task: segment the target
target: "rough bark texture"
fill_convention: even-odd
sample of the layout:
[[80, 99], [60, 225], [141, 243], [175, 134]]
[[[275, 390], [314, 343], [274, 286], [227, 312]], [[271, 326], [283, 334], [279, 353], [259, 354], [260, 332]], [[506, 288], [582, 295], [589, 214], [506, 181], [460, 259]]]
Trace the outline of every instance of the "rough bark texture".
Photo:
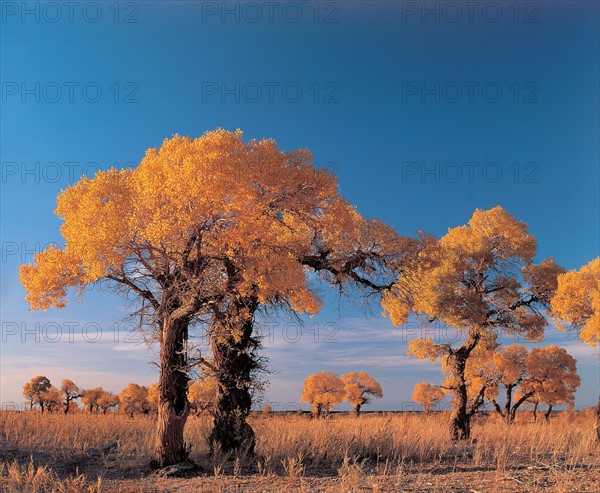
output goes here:
[[214, 424], [210, 439], [210, 448], [214, 453], [218, 448], [223, 453], [242, 451], [250, 455], [254, 455], [255, 439], [254, 431], [246, 421], [251, 408], [251, 395], [252, 373], [257, 367], [254, 351], [260, 343], [252, 337], [254, 322], [254, 314], [259, 302], [254, 299], [242, 299], [231, 302], [227, 312], [215, 316], [211, 337], [214, 362], [214, 367], [219, 385], [219, 390], [216, 405], [213, 412]]
[[187, 459], [189, 452], [183, 438], [184, 427], [189, 413], [189, 404], [187, 400], [187, 386], [189, 379], [187, 372], [187, 364], [186, 343], [188, 335], [188, 323], [187, 319], [179, 320], [167, 319], [163, 320], [161, 329], [160, 372], [158, 387], [158, 421], [157, 426], [155, 466], [161, 468], [182, 462]]
[[465, 440], [470, 438], [471, 430], [471, 417], [477, 410], [480, 404], [479, 400], [483, 398], [485, 387], [482, 388], [480, 394], [475, 400], [469, 410], [468, 407], [468, 398], [467, 387], [465, 376], [466, 363], [468, 358], [479, 342], [480, 338], [480, 334], [477, 328], [471, 328], [468, 339], [459, 349], [451, 351], [447, 358], [447, 365], [456, 379], [457, 383], [454, 389], [454, 404], [450, 419], [450, 436], [452, 440]]
[[450, 435], [452, 440], [461, 440], [470, 438], [470, 416], [467, 411], [467, 403], [468, 399], [467, 392], [467, 387], [464, 376], [467, 356], [460, 350], [448, 355], [448, 366], [457, 378], [457, 385], [454, 391], [454, 404], [450, 419]]

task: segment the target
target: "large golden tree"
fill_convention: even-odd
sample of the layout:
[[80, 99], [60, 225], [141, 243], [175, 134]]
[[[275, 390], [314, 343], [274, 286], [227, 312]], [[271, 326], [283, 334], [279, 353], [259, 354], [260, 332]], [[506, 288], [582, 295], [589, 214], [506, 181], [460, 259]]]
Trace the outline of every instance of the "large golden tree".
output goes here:
[[253, 332], [255, 316], [260, 308], [278, 307], [298, 314], [319, 312], [322, 301], [310, 283], [315, 274], [340, 289], [357, 285], [376, 295], [389, 288], [397, 264], [414, 257], [419, 242], [399, 238], [392, 229], [379, 222], [363, 219], [349, 202], [339, 196], [337, 179], [329, 170], [315, 168], [309, 151], [281, 152], [273, 140], [244, 142], [241, 132], [215, 130], [195, 139], [177, 136], [163, 142], [161, 149], [149, 149], [137, 168], [99, 172], [92, 178], [84, 178], [60, 194], [55, 212], [65, 221], [60, 229], [65, 241], [64, 248], [51, 247], [35, 256], [35, 263], [23, 266], [20, 273], [32, 310], [65, 306], [68, 287], [80, 289], [101, 281], [138, 298], [138, 314], [145, 325], [152, 327], [160, 346], [160, 365], [156, 461], [160, 467], [185, 460], [188, 452], [182, 433], [190, 409], [186, 394], [189, 379], [188, 338], [189, 328], [198, 323], [208, 332], [212, 351], [212, 370], [220, 383], [211, 442], [225, 452], [244, 446], [252, 452], [255, 434], [245, 420], [251, 407], [250, 384], [258, 363], [256, 353], [260, 341]]

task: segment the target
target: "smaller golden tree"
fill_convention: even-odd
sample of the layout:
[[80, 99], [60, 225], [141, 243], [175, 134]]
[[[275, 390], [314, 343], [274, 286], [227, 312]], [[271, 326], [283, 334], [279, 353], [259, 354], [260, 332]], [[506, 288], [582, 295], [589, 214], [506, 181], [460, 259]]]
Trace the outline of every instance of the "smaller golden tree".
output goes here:
[[97, 387], [95, 388], [82, 390], [81, 395], [81, 400], [84, 406], [84, 409], [88, 409], [89, 413], [99, 410], [99, 400], [102, 396], [105, 390], [101, 387]]
[[51, 385], [50, 380], [44, 376], [36, 376], [23, 386], [23, 395], [30, 400], [30, 410], [33, 410], [34, 404], [39, 404], [43, 414], [44, 411], [44, 405], [43, 394], [50, 389]]
[[354, 409], [357, 416], [361, 415], [360, 414], [361, 407], [369, 403], [374, 398], [382, 398], [383, 396], [381, 385], [375, 379], [365, 372], [350, 372], [340, 377], [344, 384], [345, 396], [346, 399]]
[[300, 401], [311, 404], [313, 417], [319, 417], [324, 409], [326, 417], [333, 407], [341, 403], [344, 399], [345, 395], [344, 382], [333, 372], [322, 371], [308, 376], [305, 380], [303, 392]]
[[63, 402], [64, 408], [64, 413], [67, 414], [72, 407], [70, 403], [81, 397], [81, 392], [79, 388], [73, 381], [68, 379], [63, 379], [61, 385], [61, 390], [62, 396], [64, 400]]
[[198, 415], [205, 411], [212, 412], [215, 408], [218, 398], [218, 380], [213, 376], [205, 376], [203, 378], [193, 381], [188, 388], [188, 398], [192, 408], [196, 409], [196, 414]]
[[443, 399], [444, 393], [441, 389], [425, 381], [415, 384], [411, 398], [420, 405], [421, 405], [425, 413], [429, 413], [436, 404]]
[[98, 405], [104, 415], [110, 410], [116, 408], [120, 403], [119, 395], [115, 395], [105, 390], [101, 395], [98, 400]]
[[119, 397], [122, 411], [132, 417], [137, 413], [142, 413], [147, 414], [149, 410], [148, 395], [148, 388], [134, 383], [131, 383], [119, 393]]
[[527, 371], [528, 375], [521, 384], [520, 401], [530, 398], [541, 404], [547, 404], [548, 408], [545, 417], [547, 421], [554, 405], [566, 404], [569, 409], [574, 405], [575, 392], [581, 383], [576, 371], [576, 361], [565, 349], [552, 345], [542, 348], [533, 348], [527, 359]]
[[41, 399], [45, 407], [49, 413], [59, 409], [61, 405], [61, 394], [59, 390], [55, 387], [51, 385], [49, 389], [41, 394]]
[[452, 228], [438, 241], [434, 239], [419, 255], [422, 261], [415, 266], [402, 269], [396, 283], [384, 296], [381, 307], [395, 325], [405, 323], [411, 311], [426, 317], [430, 323], [436, 321], [457, 330], [459, 337], [457, 345], [442, 338], [420, 338], [409, 341], [409, 355], [433, 361], [440, 359], [451, 374], [454, 381], [452, 387], [454, 405], [450, 419], [450, 435], [453, 440], [469, 439], [471, 434], [469, 400], [466, 370], [468, 361], [478, 346], [495, 343], [495, 338], [499, 331], [509, 334], [520, 334], [530, 341], [541, 341], [547, 322], [543, 312], [547, 309], [559, 276], [564, 270], [551, 259], [534, 262], [537, 247], [535, 238], [528, 233], [527, 224], [518, 221], [499, 206], [489, 210], [476, 210], [467, 225]]

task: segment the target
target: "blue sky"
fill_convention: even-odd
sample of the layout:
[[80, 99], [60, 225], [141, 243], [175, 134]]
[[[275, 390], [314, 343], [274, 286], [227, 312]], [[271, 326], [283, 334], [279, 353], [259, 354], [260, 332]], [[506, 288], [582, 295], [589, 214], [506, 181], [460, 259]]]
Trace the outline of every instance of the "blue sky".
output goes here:
[[[577, 268], [599, 254], [599, 5], [595, 2], [483, 2], [475, 8], [464, 2], [353, 2], [150, 2], [82, 3], [71, 11], [62, 4], [1, 2], [1, 153], [2, 301], [1, 402], [22, 401], [20, 388], [32, 376], [45, 373], [55, 384], [68, 377], [85, 387], [101, 385], [116, 392], [129, 382], [150, 383], [157, 379], [151, 352], [114, 325], [126, 315], [128, 309], [117, 296], [95, 289], [61, 311], [28, 312], [16, 269], [48, 242], [60, 242], [59, 221], [53, 213], [57, 193], [75, 180], [100, 168], [131, 166], [149, 149], [175, 133], [196, 136], [216, 127], [244, 130], [246, 138], [275, 138], [283, 149], [310, 148], [319, 166], [329, 166], [338, 173], [342, 192], [365, 216], [381, 218], [405, 235], [421, 229], [441, 235], [450, 227], [465, 223], [475, 209], [500, 205], [529, 225], [539, 244], [539, 259], [552, 256], [565, 268]], [[372, 408], [399, 409], [409, 401], [413, 384], [421, 380], [440, 381], [439, 366], [406, 358], [406, 340], [415, 327], [393, 328], [375, 306], [368, 318], [361, 310], [331, 297], [320, 315], [306, 324], [320, 323], [319, 337], [280, 322], [264, 345], [273, 373], [267, 401], [281, 403], [297, 401], [305, 375], [323, 369], [335, 371], [366, 370], [382, 382], [385, 397]], [[598, 353], [549, 328], [545, 342], [563, 345], [577, 357], [583, 382], [577, 397], [578, 407], [594, 404], [599, 384]], [[322, 340], [333, 328], [336, 336], [329, 343]]]

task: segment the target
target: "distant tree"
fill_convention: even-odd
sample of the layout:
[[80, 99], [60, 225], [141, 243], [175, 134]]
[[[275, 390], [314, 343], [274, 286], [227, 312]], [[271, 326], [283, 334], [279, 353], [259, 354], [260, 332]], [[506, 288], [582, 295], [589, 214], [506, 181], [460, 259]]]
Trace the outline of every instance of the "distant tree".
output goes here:
[[[560, 319], [573, 327], [578, 333], [581, 340], [594, 347], [600, 342], [600, 256], [577, 271], [570, 271], [559, 276], [557, 289], [552, 299], [551, 304], [552, 313]], [[600, 440], [600, 394], [596, 408], [596, 421], [595, 425], [597, 439]], [[566, 330], [562, 324], [557, 324], [560, 330]]]
[[262, 411], [263, 415], [267, 416], [271, 416], [273, 412], [272, 406], [268, 405], [264, 407]]
[[434, 406], [441, 400], [442, 400], [445, 394], [439, 387], [434, 386], [429, 383], [424, 381], [415, 385], [413, 391], [411, 399], [422, 406], [425, 413], [429, 413]]
[[87, 408], [91, 414], [95, 409], [97, 411], [99, 408], [99, 401], [105, 390], [101, 387], [96, 387], [96, 388], [81, 390], [81, 400], [84, 405], [84, 408]]
[[313, 417], [319, 417], [323, 409], [327, 416], [332, 408], [342, 402], [345, 396], [344, 383], [336, 374], [332, 372], [322, 371], [322, 372], [310, 375], [305, 379], [303, 393], [300, 399], [303, 402], [310, 403], [312, 408]]
[[467, 439], [471, 436], [468, 388], [465, 378], [466, 364], [479, 343], [493, 338], [500, 331], [510, 334], [523, 334], [527, 340], [541, 340], [547, 322], [542, 312], [548, 307], [550, 297], [556, 286], [556, 277], [564, 271], [550, 258], [534, 264], [537, 247], [535, 238], [528, 233], [527, 224], [518, 221], [499, 206], [489, 210], [476, 210], [467, 225], [452, 228], [438, 241], [433, 239], [421, 253], [419, 265], [402, 269], [394, 286], [386, 292], [382, 305], [395, 325], [404, 323], [411, 312], [426, 316], [428, 320], [456, 328], [461, 336], [457, 345], [425, 338], [409, 341], [409, 354], [421, 359], [443, 359], [447, 368], [454, 374], [453, 395], [454, 405], [450, 419], [450, 435], [453, 440]]
[[123, 412], [131, 417], [136, 413], [142, 413], [147, 414], [149, 410], [148, 397], [148, 388], [131, 382], [127, 387], [120, 392], [119, 397], [121, 404], [121, 408]]
[[99, 409], [105, 414], [110, 410], [116, 408], [120, 403], [119, 395], [115, 395], [107, 391], [103, 391], [97, 401]]
[[64, 379], [61, 384], [61, 390], [64, 401], [63, 400], [64, 408], [64, 412], [66, 415], [71, 407], [70, 403], [75, 400], [81, 397], [81, 392], [79, 388], [73, 381], [68, 379]]
[[341, 379], [344, 384], [345, 398], [355, 410], [356, 416], [360, 415], [361, 407], [369, 403], [374, 398], [382, 398], [383, 396], [381, 385], [375, 379], [365, 372], [350, 372], [341, 376]]
[[23, 386], [23, 395], [30, 400], [30, 409], [32, 410], [35, 404], [41, 405], [40, 406], [42, 413], [44, 412], [44, 405], [43, 394], [49, 390], [51, 386], [50, 380], [44, 376], [36, 376]]
[[57, 410], [61, 407], [62, 400], [60, 391], [54, 386], [50, 386], [50, 388], [46, 391], [41, 394], [41, 399], [43, 402], [45, 407], [50, 414], [55, 410]]
[[148, 395], [147, 399], [148, 403], [148, 409], [149, 413], [154, 414], [158, 413], [158, 401], [159, 397], [158, 392], [158, 383], [154, 383], [148, 387]]
[[574, 405], [575, 393], [580, 384], [580, 379], [576, 371], [576, 361], [565, 349], [553, 345], [542, 348], [533, 348], [527, 359], [527, 375], [523, 380], [520, 400], [516, 403], [522, 402], [532, 397], [535, 402], [548, 405], [548, 409], [545, 417], [547, 421], [554, 405], [566, 404], [570, 410]]
[[[577, 271], [572, 270], [563, 274], [558, 277], [558, 286], [551, 302], [552, 313], [561, 320], [572, 326], [577, 332], [580, 339], [593, 347], [600, 343], [600, 256]], [[564, 325], [558, 321], [558, 329], [567, 330]]]
[[219, 387], [217, 378], [213, 376], [206, 376], [194, 381], [188, 386], [188, 398], [192, 406], [196, 411], [197, 415], [205, 411], [213, 412], [218, 399], [218, 391]]

